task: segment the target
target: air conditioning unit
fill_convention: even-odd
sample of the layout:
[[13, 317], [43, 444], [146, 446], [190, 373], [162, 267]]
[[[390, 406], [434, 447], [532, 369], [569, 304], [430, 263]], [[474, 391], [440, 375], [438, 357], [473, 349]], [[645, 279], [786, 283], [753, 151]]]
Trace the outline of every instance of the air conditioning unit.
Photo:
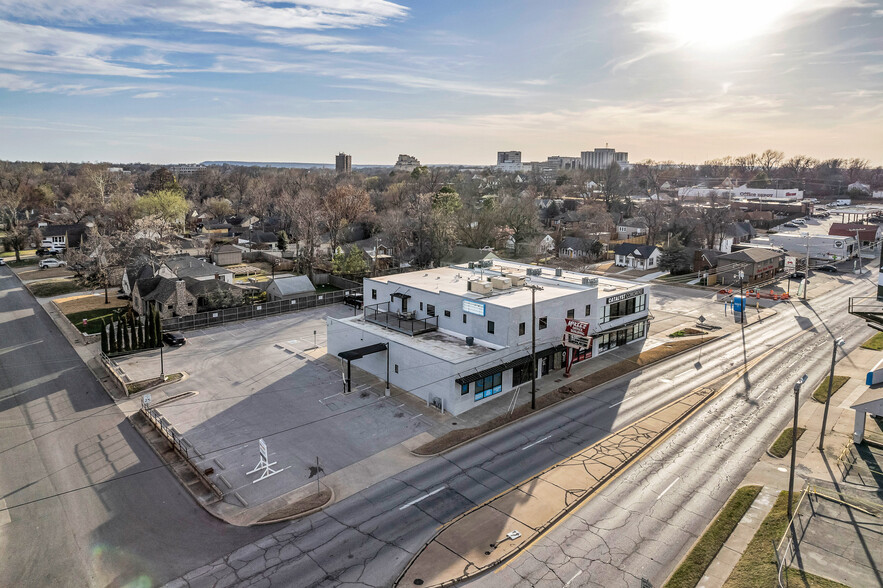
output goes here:
[[475, 269], [475, 263], [473, 262], [469, 262], [468, 264], [468, 268], [471, 269]]
[[556, 268], [555, 271], [555, 276], [557, 277], [561, 277], [563, 274], [563, 270], [560, 268]]
[[512, 286], [516, 287], [520, 287], [525, 285], [525, 276], [519, 275], [510, 275], [506, 277], [508, 277], [511, 281]]
[[485, 268], [489, 268], [493, 266], [493, 261], [491, 260], [483, 260], [479, 263], [481, 263], [481, 267]]
[[470, 280], [468, 283], [468, 289], [469, 291], [481, 294], [490, 294], [493, 290], [493, 286], [491, 283], [477, 280]]
[[586, 286], [593, 287], [597, 287], [599, 282], [598, 278], [592, 277], [585, 277], [583, 278], [582, 279], [582, 284]]
[[512, 283], [510, 278], [506, 277], [493, 277], [491, 280], [492, 288], [499, 290], [507, 290], [512, 287]]
[[526, 272], [528, 276], [537, 276], [537, 277], [542, 275], [542, 269], [540, 268], [527, 268]]

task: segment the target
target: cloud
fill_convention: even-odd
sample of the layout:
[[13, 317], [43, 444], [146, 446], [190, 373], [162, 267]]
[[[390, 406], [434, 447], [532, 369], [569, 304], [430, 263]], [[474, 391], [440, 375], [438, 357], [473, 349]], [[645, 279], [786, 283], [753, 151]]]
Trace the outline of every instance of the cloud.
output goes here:
[[146, 92], [133, 95], [132, 97], [138, 99], [150, 99], [159, 98], [165, 96], [162, 92], [158, 92], [154, 91], [155, 92]]

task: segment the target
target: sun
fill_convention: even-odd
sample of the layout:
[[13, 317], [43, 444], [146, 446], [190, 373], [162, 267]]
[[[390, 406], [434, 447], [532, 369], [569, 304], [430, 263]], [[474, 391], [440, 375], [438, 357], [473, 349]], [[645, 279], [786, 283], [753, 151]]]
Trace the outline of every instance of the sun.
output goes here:
[[685, 45], [696, 45], [706, 48], [728, 48], [770, 33], [780, 21], [796, 4], [795, 0], [667, 0], [663, 5], [657, 30], [680, 41]]

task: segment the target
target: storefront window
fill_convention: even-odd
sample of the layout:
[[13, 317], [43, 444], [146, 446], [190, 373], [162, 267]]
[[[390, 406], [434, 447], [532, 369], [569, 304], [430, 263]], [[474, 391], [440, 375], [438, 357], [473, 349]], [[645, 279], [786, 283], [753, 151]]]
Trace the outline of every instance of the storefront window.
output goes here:
[[603, 314], [600, 322], [603, 323], [636, 313], [642, 312], [646, 311], [647, 295], [642, 295], [637, 297], [604, 306]]
[[485, 377], [475, 382], [475, 391], [474, 400], [477, 401], [501, 392], [502, 390], [502, 372]]
[[461, 395], [465, 395], [468, 394], [469, 390], [469, 385], [468, 383], [466, 384], [462, 384], [461, 387]]

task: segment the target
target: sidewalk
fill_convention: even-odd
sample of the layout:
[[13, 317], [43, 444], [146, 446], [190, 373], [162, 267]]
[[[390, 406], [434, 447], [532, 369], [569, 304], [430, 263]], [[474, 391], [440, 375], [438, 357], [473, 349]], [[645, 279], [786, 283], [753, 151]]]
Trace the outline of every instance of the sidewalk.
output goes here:
[[[810, 397], [801, 407], [797, 426], [807, 428], [797, 443], [797, 468], [795, 480], [795, 492], [800, 492], [805, 480], [812, 479], [845, 486], [837, 462], [841, 452], [852, 440], [854, 413], [849, 407], [868, 389], [865, 379], [868, 370], [883, 357], [883, 352], [858, 348], [836, 363], [835, 374], [850, 377], [842, 388], [831, 397], [824, 453], [818, 451], [824, 406]], [[741, 485], [763, 484], [763, 489], [709, 567], [699, 586], [703, 588], [719, 588], [724, 584], [780, 492], [788, 489], [790, 456], [780, 459], [765, 454], [747, 475]]]

